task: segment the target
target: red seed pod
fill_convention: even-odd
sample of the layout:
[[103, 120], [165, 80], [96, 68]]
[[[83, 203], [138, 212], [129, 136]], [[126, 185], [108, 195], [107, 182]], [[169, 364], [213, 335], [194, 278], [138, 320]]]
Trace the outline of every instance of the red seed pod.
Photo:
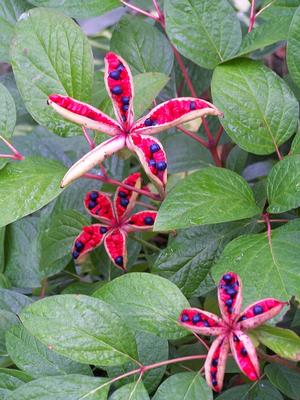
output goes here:
[[117, 228], [110, 231], [105, 237], [104, 243], [106, 251], [114, 265], [122, 270], [126, 270], [127, 259], [126, 238], [126, 233], [122, 230]]
[[[120, 220], [123, 217], [129, 214], [132, 209], [134, 208], [136, 200], [138, 193], [123, 187], [118, 187], [114, 199], [114, 205], [118, 219]], [[141, 188], [141, 173], [135, 173], [125, 179], [122, 183], [137, 189]]]
[[133, 214], [127, 222], [128, 229], [126, 228], [129, 231], [141, 231], [152, 230], [157, 216], [157, 212], [155, 211], [142, 211], [135, 214]]
[[208, 384], [214, 391], [218, 392], [222, 390], [224, 376], [226, 364], [229, 348], [229, 341], [227, 335], [219, 335], [214, 341], [211, 346], [206, 359], [205, 366], [205, 374], [206, 380]]
[[239, 313], [241, 308], [242, 302], [242, 284], [237, 274], [230, 272], [226, 272], [221, 279], [218, 286], [218, 299], [220, 310], [225, 321], [229, 321], [233, 320]]
[[102, 193], [98, 191], [92, 191], [87, 193], [84, 200], [84, 204], [87, 211], [90, 215], [94, 217], [107, 224], [111, 224], [114, 220], [114, 215], [112, 203], [110, 199], [107, 195]]
[[201, 310], [196, 308], [191, 308], [185, 309], [181, 312], [179, 319], [180, 324], [192, 331], [195, 332], [210, 336], [220, 335], [224, 329], [224, 325], [221, 319], [215, 315], [206, 311]]
[[108, 230], [108, 228], [102, 225], [98, 224], [93, 225], [84, 227], [82, 231], [76, 238], [73, 244], [72, 249], [72, 255], [75, 260], [80, 259], [86, 254], [101, 245], [105, 234]]

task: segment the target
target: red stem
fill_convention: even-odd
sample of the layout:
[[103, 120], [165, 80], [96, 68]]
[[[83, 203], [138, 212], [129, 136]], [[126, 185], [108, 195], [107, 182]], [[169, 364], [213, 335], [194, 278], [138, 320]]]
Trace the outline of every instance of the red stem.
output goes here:
[[216, 145], [218, 145], [219, 142], [223, 132], [223, 126], [220, 126], [220, 127], [216, 135], [215, 140]]
[[[182, 59], [179, 53], [173, 45], [172, 47], [173, 51], [178, 64], [184, 78], [186, 82], [190, 92], [193, 97], [197, 97], [196, 92], [190, 79], [186, 68]], [[163, 27], [165, 26], [163, 25], [162, 25]]]
[[270, 217], [269, 213], [264, 213], [262, 216], [266, 224], [267, 228], [267, 235], [268, 241], [270, 244], [271, 246], [271, 228]]
[[16, 160], [23, 160], [26, 158], [19, 152], [18, 152], [16, 148], [3, 137], [0, 134], [0, 138], [13, 153], [13, 155], [1, 154], [0, 153], [0, 158], [8, 158]]
[[252, 31], [255, 21], [256, 17], [255, 12], [255, 0], [251, 0], [251, 3], [250, 18], [248, 30], [248, 34], [249, 33]]
[[158, 21], [159, 18], [144, 10], [127, 2], [123, 0], [120, 0], [124, 5], [133, 10], [150, 18], [156, 20], [154, 21]]
[[203, 139], [194, 133], [186, 129], [181, 126], [177, 126], [177, 129], [181, 131], [188, 136], [192, 138], [198, 142], [203, 146], [207, 148], [209, 148], [209, 146], [207, 142]]

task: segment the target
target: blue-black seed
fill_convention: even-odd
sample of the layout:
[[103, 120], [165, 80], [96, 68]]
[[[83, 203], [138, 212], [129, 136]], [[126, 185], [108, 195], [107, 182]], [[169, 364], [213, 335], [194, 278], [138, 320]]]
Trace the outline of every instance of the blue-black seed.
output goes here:
[[119, 197], [123, 198], [127, 198], [127, 194], [123, 191], [119, 191], [118, 194]]
[[105, 234], [108, 230], [108, 228], [106, 227], [101, 227], [100, 229], [100, 233], [103, 234]]
[[238, 335], [234, 335], [233, 338], [234, 343], [235, 342], [239, 342], [240, 341], [238, 337], [236, 336]]
[[121, 62], [117, 68], [117, 70], [121, 72], [122, 71], [123, 71], [125, 67], [124, 66]]
[[230, 287], [229, 286], [226, 290], [226, 293], [232, 297], [236, 297], [234, 296], [238, 293], [237, 292], [234, 288]]
[[210, 327], [210, 325], [208, 321], [206, 319], [203, 323], [205, 327]]
[[247, 350], [243, 347], [240, 352], [240, 354], [244, 357], [246, 357], [248, 354]]
[[245, 320], [248, 318], [244, 315], [242, 316], [241, 316], [237, 322], [240, 322]]
[[122, 71], [118, 70], [114, 70], [116, 71], [113, 71], [109, 73], [109, 77], [115, 80], [119, 80], [120, 78], [120, 72]]
[[123, 266], [123, 257], [121, 256], [117, 256], [114, 260], [117, 265], [122, 266]]
[[151, 118], [148, 118], [144, 121], [144, 125], [147, 126], [151, 126], [155, 123], [154, 122]]
[[76, 259], [79, 257], [79, 252], [75, 251], [72, 252], [72, 256], [75, 260]]
[[129, 203], [129, 200], [126, 198], [121, 198], [120, 203], [123, 207], [127, 207]]
[[226, 300], [225, 305], [226, 303], [226, 306], [230, 307], [233, 303], [233, 301], [230, 297], [230, 299]]
[[91, 210], [96, 207], [97, 203], [94, 201], [90, 201], [88, 205], [88, 208]]
[[146, 225], [153, 225], [154, 223], [154, 219], [150, 216], [146, 216], [144, 219], [145, 226]]
[[191, 101], [190, 104], [190, 109], [191, 111], [196, 109], [196, 105], [195, 101]]
[[192, 320], [193, 324], [197, 324], [197, 323], [201, 322], [202, 319], [200, 314], [198, 313], [199, 314], [195, 314], [192, 318]]
[[229, 314], [232, 314], [233, 310], [233, 308], [232, 307], [228, 307], [228, 309], [227, 310]]
[[117, 85], [118, 86], [114, 86], [111, 90], [112, 93], [116, 95], [118, 95], [122, 94], [123, 91], [122, 90], [121, 86]]
[[149, 165], [153, 167], [156, 167], [156, 163], [155, 160], [151, 159], [149, 161]]
[[263, 308], [260, 306], [254, 306], [253, 308], [253, 312], [255, 315], [259, 315], [259, 314], [263, 313]]
[[217, 367], [218, 365], [218, 358], [216, 358], [212, 360], [212, 365], [213, 367]]
[[150, 152], [153, 153], [154, 153], [160, 150], [160, 146], [158, 144], [154, 143], [155, 144], [151, 144], [149, 150], [150, 148]]
[[122, 108], [123, 111], [126, 112], [128, 111], [129, 107], [129, 105], [123, 105]]
[[126, 122], [127, 119], [125, 114], [124, 116], [123, 114], [122, 118], [123, 122]]
[[84, 244], [82, 242], [78, 241], [75, 243], [75, 249], [80, 252], [84, 247]]
[[157, 170], [162, 171], [164, 171], [167, 167], [167, 163], [163, 161], [159, 161], [159, 163], [158, 161], [156, 165], [157, 169]]
[[213, 386], [217, 386], [217, 380], [216, 379], [212, 379], [212, 384]]
[[214, 371], [212, 373], [211, 371], [211, 376], [212, 378], [216, 378], [217, 373], [218, 372]]
[[93, 190], [90, 194], [89, 198], [91, 199], [89, 200], [95, 201], [99, 196], [98, 192], [94, 191]]
[[124, 106], [125, 105], [129, 105], [130, 101], [130, 97], [124, 96], [121, 98], [121, 100]]
[[223, 277], [223, 279], [225, 282], [226, 283], [230, 283], [232, 280], [232, 276], [229, 274], [225, 274]]
[[188, 322], [189, 320], [189, 318], [187, 314], [183, 314], [181, 317], [181, 321], [184, 322]]

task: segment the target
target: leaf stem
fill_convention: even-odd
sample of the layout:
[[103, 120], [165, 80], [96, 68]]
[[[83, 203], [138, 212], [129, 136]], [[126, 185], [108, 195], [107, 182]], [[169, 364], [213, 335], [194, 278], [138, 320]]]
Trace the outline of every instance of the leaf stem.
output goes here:
[[13, 153], [13, 155], [4, 154], [0, 154], [0, 158], [8, 158], [16, 160], [24, 160], [25, 158], [17, 149], [2, 136], [0, 134], [0, 138]]
[[138, 237], [133, 235], [133, 236], [130, 237], [137, 242], [142, 244], [144, 246], [156, 252], [158, 252], [162, 250], [158, 247]]
[[120, 0], [122, 4], [133, 10], [150, 18], [156, 21], [158, 21], [159, 18], [144, 10], [123, 0]]
[[188, 136], [192, 138], [201, 144], [203, 147], [208, 148], [209, 146], [207, 142], [203, 139], [194, 133], [186, 129], [181, 126], [177, 126], [177, 129], [181, 131]]
[[263, 352], [262, 350], [258, 349], [257, 350], [258, 354], [260, 358], [271, 363], [277, 363], [281, 365], [285, 366], [299, 373], [300, 373], [300, 368], [294, 363], [288, 360], [282, 358], [277, 355], [269, 355]]
[[255, 21], [256, 17], [255, 10], [255, 0], [251, 0], [250, 18], [248, 29], [248, 33], [250, 33], [252, 31]]

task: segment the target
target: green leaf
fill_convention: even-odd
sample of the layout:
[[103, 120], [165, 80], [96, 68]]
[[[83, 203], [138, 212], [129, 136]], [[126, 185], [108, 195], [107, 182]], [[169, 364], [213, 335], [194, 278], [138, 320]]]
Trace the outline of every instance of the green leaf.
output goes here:
[[26, 1], [22, 0], [1, 0], [0, 7], [0, 62], [10, 62], [10, 53], [9, 55], [11, 41], [12, 41], [14, 33], [14, 27], [20, 15], [27, 10], [30, 6]]
[[35, 216], [28, 216], [8, 226], [6, 237], [7, 241], [6, 250], [6, 265], [5, 274], [14, 286], [23, 288], [28, 287], [32, 288], [40, 286], [40, 275], [39, 270], [40, 266], [39, 261], [39, 253], [37, 236], [38, 230], [39, 218]]
[[261, 380], [253, 384], [240, 385], [233, 387], [226, 391], [216, 398], [216, 400], [271, 400], [269, 399], [276, 400], [283, 400], [283, 398], [279, 391], [266, 380]]
[[249, 304], [262, 298], [273, 297], [287, 301], [293, 296], [300, 298], [300, 274], [297, 260], [300, 258], [300, 220], [295, 220], [276, 229], [272, 229], [270, 243], [268, 240], [266, 232], [253, 235], [245, 235], [235, 239], [227, 245], [219, 261], [212, 269], [213, 277], [216, 282], [228, 269], [239, 274], [243, 282], [243, 292], [244, 304]]
[[278, 162], [272, 169], [268, 177], [267, 188], [269, 204], [268, 211], [271, 213], [279, 213], [287, 211], [297, 207], [300, 205], [300, 155], [296, 155], [292, 156], [289, 156]]
[[240, 46], [242, 38], [240, 24], [232, 7], [226, 0], [165, 0], [165, 6], [166, 28], [168, 36], [173, 44], [182, 55], [205, 68], [212, 69], [220, 63], [230, 58], [236, 54]]
[[256, 205], [252, 191], [246, 181], [239, 175], [229, 170], [215, 167], [208, 167], [196, 172], [181, 180], [169, 194], [162, 204], [159, 210], [154, 229], [157, 231], [162, 231], [190, 227], [194, 225], [201, 225], [232, 221], [251, 217], [260, 213], [260, 209]]
[[212, 400], [213, 398], [212, 390], [208, 386], [205, 381], [198, 372], [182, 372], [174, 375], [165, 380], [160, 386], [154, 396], [152, 400], [200, 400]]
[[299, 373], [288, 368], [277, 364], [270, 364], [265, 368], [265, 372], [271, 383], [276, 387], [289, 398], [295, 400], [300, 400], [300, 377]]
[[297, 128], [299, 109], [298, 103], [293, 93], [284, 81], [272, 71], [258, 62], [245, 59], [237, 59], [217, 67], [214, 72], [212, 82], [213, 103], [225, 114], [221, 122], [229, 136], [244, 150], [257, 154], [271, 154], [293, 134]]
[[290, 330], [277, 327], [273, 326], [263, 325], [251, 331], [259, 341], [280, 356], [284, 358], [290, 359], [296, 361], [300, 361], [300, 337], [294, 332]]
[[36, 121], [61, 136], [70, 136], [82, 133], [80, 127], [67, 121], [58, 115], [51, 107], [47, 106], [47, 97], [52, 93], [66, 94], [81, 101], [88, 102], [91, 98], [93, 75], [93, 60], [91, 47], [86, 37], [75, 22], [69, 18], [55, 11], [41, 8], [28, 11], [16, 25], [16, 32], [12, 47], [12, 64], [18, 88], [28, 110]]
[[16, 389], [25, 383], [30, 381], [32, 378], [23, 372], [16, 370], [12, 369], [0, 368], [0, 395], [1, 399], [6, 399], [9, 394]]
[[98, 16], [108, 12], [115, 8], [120, 7], [120, 0], [103, 0], [99, 1], [95, 0], [86, 0], [82, 1], [74, 0], [69, 0], [61, 2], [61, 0], [29, 0], [30, 3], [36, 6], [41, 7], [47, 7], [56, 9], [61, 12], [72, 17], [77, 18], [85, 18], [94, 16]]
[[[23, 385], [11, 393], [6, 400], [79, 400], [83, 399], [90, 400], [107, 400], [109, 385], [106, 385], [107, 379], [101, 378], [90, 377], [79, 375], [67, 375], [69, 376], [47, 377], [40, 378]], [[100, 388], [103, 384], [103, 388], [97, 390], [98, 386]]]
[[1, 228], [0, 229], [0, 273], [4, 272], [5, 264], [5, 256], [4, 252], [5, 244], [5, 237], [6, 229], [7, 228], [3, 227]]
[[7, 354], [5, 342], [5, 334], [13, 325], [18, 324], [19, 321], [16, 315], [8, 311], [4, 310], [0, 310], [0, 355], [5, 355]]
[[80, 232], [83, 226], [89, 225], [90, 221], [86, 216], [74, 210], [65, 210], [54, 215], [51, 219], [49, 227], [42, 231], [40, 241], [41, 250], [40, 271], [42, 276], [45, 277], [51, 276], [63, 270], [71, 260], [71, 249], [75, 238]]
[[289, 72], [294, 82], [300, 87], [300, 69], [299, 65], [300, 61], [300, 53], [299, 49], [300, 41], [300, 6], [299, 6], [293, 17], [290, 27], [288, 35], [287, 54], [287, 63]]
[[12, 136], [16, 122], [16, 110], [14, 101], [10, 93], [4, 85], [0, 84], [0, 135], [6, 138], [10, 138]]
[[149, 24], [136, 16], [126, 15], [125, 14], [116, 26], [113, 33], [110, 44], [111, 50], [122, 56], [130, 65], [133, 74], [148, 72], [160, 72], [169, 75], [173, 67], [174, 57], [172, 49], [165, 35], [159, 31], [156, 27]]
[[123, 386], [119, 389], [114, 392], [109, 398], [109, 400], [150, 400], [150, 398], [142, 382], [134, 382]]
[[186, 336], [187, 332], [178, 323], [178, 318], [182, 309], [188, 307], [189, 303], [176, 286], [166, 279], [146, 273], [133, 273], [119, 277], [95, 292], [94, 296], [101, 299], [106, 302], [113, 305], [126, 322], [131, 328], [148, 332], [167, 339], [175, 339]]
[[186, 297], [190, 298], [198, 288], [200, 284], [207, 276], [212, 266], [216, 261], [220, 255], [226, 244], [239, 235], [252, 232], [257, 228], [257, 224], [251, 220], [242, 221], [191, 228], [187, 230], [179, 231], [175, 238], [171, 242], [159, 255], [155, 262], [152, 272], [156, 273], [170, 280], [177, 285]]
[[17, 367], [26, 372], [31, 376], [35, 378], [46, 376], [53, 376], [73, 374], [91, 375], [91, 370], [89, 366], [77, 363], [53, 351], [33, 337], [23, 326], [19, 325], [12, 327], [6, 334], [6, 346], [9, 356]]
[[49, 346], [55, 351], [76, 361], [87, 364], [93, 364], [105, 366], [119, 365], [136, 359], [137, 353], [135, 340], [133, 334], [116, 312], [113, 307], [97, 299], [82, 295], [60, 295], [47, 298], [39, 301], [29, 306], [21, 312], [20, 318], [26, 329], [40, 341]]
[[66, 168], [59, 163], [54, 161], [36, 157], [28, 157], [23, 161], [16, 163], [7, 164], [4, 168], [0, 170], [0, 179], [1, 183], [0, 192], [0, 226], [4, 226], [40, 209], [47, 204], [61, 193], [60, 182], [66, 172]]
[[23, 308], [32, 303], [32, 300], [28, 297], [20, 293], [5, 289], [0, 289], [0, 309], [12, 312], [13, 313], [18, 314]]

